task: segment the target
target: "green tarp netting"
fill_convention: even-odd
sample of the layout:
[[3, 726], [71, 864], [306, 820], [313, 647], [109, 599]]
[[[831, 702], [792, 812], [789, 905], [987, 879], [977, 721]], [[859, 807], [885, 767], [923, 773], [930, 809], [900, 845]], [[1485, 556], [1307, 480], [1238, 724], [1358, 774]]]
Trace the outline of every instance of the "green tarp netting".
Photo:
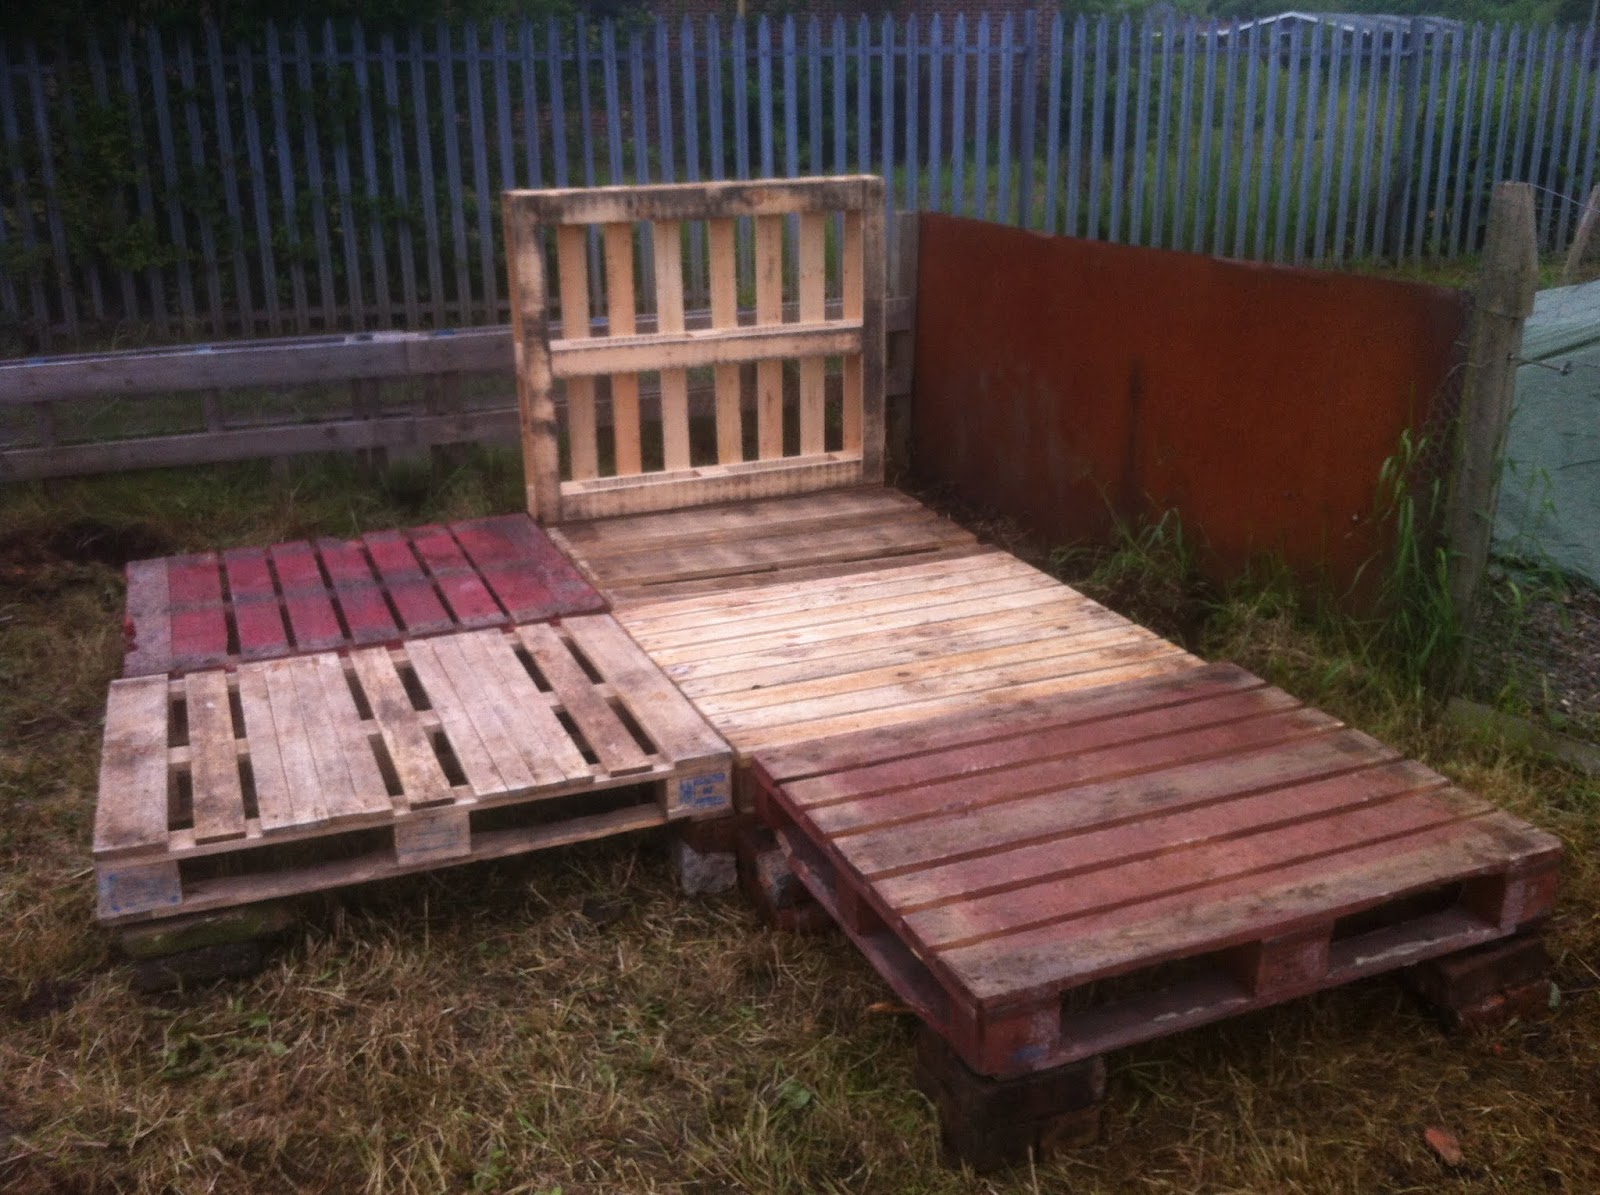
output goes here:
[[1600, 586], [1600, 280], [1580, 285], [1540, 291], [1525, 329], [1515, 406], [1508, 433], [1506, 472], [1502, 481], [1494, 532], [1494, 551], [1499, 556], [1576, 575]]

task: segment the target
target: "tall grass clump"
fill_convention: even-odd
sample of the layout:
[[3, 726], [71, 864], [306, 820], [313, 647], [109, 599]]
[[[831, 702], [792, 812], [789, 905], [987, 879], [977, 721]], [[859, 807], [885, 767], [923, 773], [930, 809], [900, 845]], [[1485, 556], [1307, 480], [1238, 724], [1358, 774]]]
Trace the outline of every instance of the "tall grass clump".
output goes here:
[[1418, 693], [1438, 689], [1453, 677], [1466, 646], [1463, 622], [1450, 596], [1450, 554], [1439, 533], [1444, 513], [1444, 477], [1440, 471], [1428, 472], [1422, 464], [1432, 446], [1427, 436], [1416, 436], [1408, 429], [1402, 432], [1397, 449], [1380, 468], [1375, 510], [1390, 539], [1378, 549], [1383, 566], [1379, 576], [1376, 607], [1379, 618], [1371, 634], [1371, 645]]

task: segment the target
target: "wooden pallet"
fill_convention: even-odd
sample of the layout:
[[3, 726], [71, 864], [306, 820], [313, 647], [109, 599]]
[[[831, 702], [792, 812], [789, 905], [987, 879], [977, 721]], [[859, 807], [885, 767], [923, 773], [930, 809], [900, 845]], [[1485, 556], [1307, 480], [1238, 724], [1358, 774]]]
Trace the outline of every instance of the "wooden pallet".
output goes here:
[[1553, 905], [1559, 841], [1451, 785], [1445, 779], [1233, 666], [1221, 665], [917, 725], [760, 750], [754, 758], [760, 813], [777, 830], [798, 874], [900, 994], [980, 1073], [1003, 1077], [1048, 1068], [1502, 937], [1546, 915]]
[[633, 604], [795, 581], [824, 578], [959, 557], [982, 551], [971, 533], [898, 491], [881, 487], [854, 487], [824, 493], [566, 524], [551, 531], [551, 537], [616, 604]]
[[1197, 659], [1006, 553], [990, 551], [833, 577], [619, 607], [619, 620], [744, 759], [759, 751], [871, 728], [911, 726], [952, 712], [1004, 708], [1039, 697], [1199, 666]]
[[330, 539], [131, 562], [127, 568], [127, 649], [123, 676], [166, 674], [314, 651], [351, 648], [455, 631], [605, 611], [608, 604], [525, 514], [372, 533], [352, 542]]
[[[884, 182], [874, 176], [505, 192], [503, 200], [513, 332], [516, 345], [529, 511], [549, 525], [570, 521], [883, 482], [885, 333]], [[709, 369], [715, 389], [715, 442], [698, 453], [690, 435], [689, 372]], [[660, 377], [660, 460], [648, 459], [641, 423], [640, 376]], [[709, 278], [711, 327], [688, 329], [684, 309], [686, 267]], [[740, 365], [752, 362], [755, 375], [755, 459], [745, 460]], [[826, 387], [829, 360], [837, 360], [841, 397], [837, 431], [828, 427]], [[785, 362], [794, 362], [796, 443], [785, 444]], [[751, 221], [753, 269], [741, 275], [736, 230], [740, 218]], [[607, 387], [612, 427], [602, 452], [596, 383]], [[754, 324], [741, 323], [737, 295], [746, 288], [755, 294]], [[590, 279], [591, 236], [603, 246], [603, 275]], [[597, 328], [589, 302], [604, 283], [604, 323]], [[794, 277], [795, 319], [788, 319], [784, 277]], [[561, 440], [566, 439], [569, 477], [561, 478]], [[635, 287], [636, 275], [653, 280], [652, 294]], [[564, 385], [565, 409], [556, 405], [556, 382]], [[795, 229], [787, 251], [785, 224]], [[552, 318], [559, 299], [559, 335]]]
[[159, 675], [113, 681], [108, 703], [94, 843], [100, 920], [116, 922], [192, 913], [612, 834], [681, 818], [716, 816], [730, 806], [730, 759], [727, 747], [608, 614], [542, 624], [467, 632], [340, 654], [322, 653], [191, 673], [176, 682]]

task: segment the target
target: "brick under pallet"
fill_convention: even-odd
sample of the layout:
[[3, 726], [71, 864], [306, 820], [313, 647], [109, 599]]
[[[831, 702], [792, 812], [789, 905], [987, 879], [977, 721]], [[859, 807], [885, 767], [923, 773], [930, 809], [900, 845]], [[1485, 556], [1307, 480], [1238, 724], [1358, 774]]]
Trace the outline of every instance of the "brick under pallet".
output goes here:
[[904, 999], [980, 1074], [1007, 1077], [1057, 1067], [1114, 1049], [1508, 936], [1548, 915], [1554, 900], [1560, 842], [1234, 666], [1216, 666], [904, 727], [757, 751], [758, 813], [776, 830], [797, 874]]
[[330, 539], [131, 562], [128, 566], [126, 677], [174, 673], [302, 653], [392, 643], [429, 635], [606, 611], [608, 604], [530, 518], [519, 514], [367, 534], [353, 541]]
[[727, 746], [609, 615], [588, 615], [548, 624], [481, 630], [337, 653], [326, 652], [190, 673], [177, 681], [159, 675], [113, 681], [108, 703], [94, 842], [100, 920], [113, 924], [180, 916], [623, 832], [678, 819], [714, 816], [730, 808], [731, 759]]

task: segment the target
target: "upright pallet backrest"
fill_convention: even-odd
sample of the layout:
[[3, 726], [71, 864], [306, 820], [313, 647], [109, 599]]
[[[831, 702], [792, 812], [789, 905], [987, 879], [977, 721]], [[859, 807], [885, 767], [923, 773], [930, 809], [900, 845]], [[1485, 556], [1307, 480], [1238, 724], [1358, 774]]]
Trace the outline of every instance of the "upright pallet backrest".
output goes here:
[[[506, 192], [504, 210], [529, 512], [548, 523], [812, 491], [882, 481], [884, 430], [884, 189], [877, 176], [796, 180]], [[708, 370], [713, 375], [715, 446], [696, 451], [691, 441], [690, 370]], [[640, 373], [659, 373], [661, 438], [660, 467], [646, 470], [641, 432]], [[686, 253], [703, 242], [710, 300], [709, 318], [686, 319], [684, 296]], [[605, 334], [598, 336], [590, 305], [591, 226], [598, 226], [604, 277]], [[740, 365], [755, 362], [755, 460], [745, 460]], [[785, 361], [797, 361], [798, 452], [786, 455], [784, 430]], [[605, 477], [595, 378], [609, 376], [614, 471]], [[829, 436], [826, 413], [827, 359], [839, 358], [842, 391], [840, 427]], [[745, 216], [753, 220], [754, 278], [739, 277], [736, 226]], [[784, 303], [786, 217], [794, 217], [790, 271], [792, 307]], [[561, 336], [552, 337], [549, 255], [553, 250]], [[754, 297], [754, 322], [740, 320], [741, 282]], [[559, 419], [555, 380], [565, 382], [565, 429]], [[561, 477], [560, 439], [566, 431], [570, 476]], [[836, 252], [829, 253], [830, 215], [840, 215]], [[652, 247], [652, 270], [645, 272], [635, 244]], [[644, 297], [636, 281], [654, 274], [654, 295]]]

